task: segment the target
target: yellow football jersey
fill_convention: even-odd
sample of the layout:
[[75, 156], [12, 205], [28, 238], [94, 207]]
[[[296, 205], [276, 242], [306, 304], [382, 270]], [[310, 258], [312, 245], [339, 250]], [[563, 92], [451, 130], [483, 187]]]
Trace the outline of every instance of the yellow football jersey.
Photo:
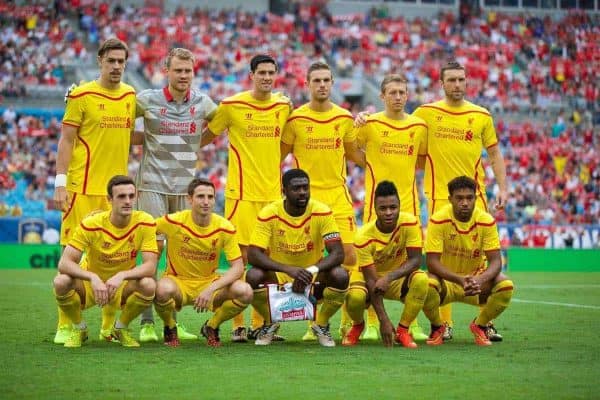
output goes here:
[[72, 192], [90, 195], [106, 195], [106, 187], [109, 180], [116, 175], [127, 175], [130, 140], [130, 135], [134, 128], [136, 109], [136, 101], [135, 90], [130, 86], [124, 83], [120, 84], [118, 89], [110, 90], [102, 87], [95, 80], [77, 87], [69, 94], [62, 124], [78, 128], [78, 132], [72, 152], [67, 174], [67, 190]]
[[205, 227], [199, 226], [192, 220], [192, 210], [185, 210], [163, 216], [156, 220], [157, 232], [164, 234], [167, 240], [167, 267], [165, 275], [172, 275], [182, 279], [208, 279], [216, 276], [216, 271], [218, 267], [220, 251], [224, 250], [226, 257], [230, 262], [241, 257], [241, 252], [235, 236], [236, 231], [231, 222], [216, 214], [212, 214], [210, 224]]
[[396, 228], [390, 233], [383, 233], [376, 227], [376, 219], [364, 225], [357, 232], [354, 245], [357, 253], [359, 269], [370, 266], [375, 266], [378, 276], [382, 276], [389, 272], [399, 268], [407, 259], [406, 248], [421, 250], [423, 246], [423, 241], [421, 228], [417, 218], [413, 214], [401, 212], [398, 219]]
[[415, 215], [419, 215], [419, 198], [416, 183], [416, 171], [417, 157], [427, 155], [427, 126], [424, 121], [417, 117], [410, 115], [403, 120], [396, 120], [386, 117], [384, 111], [370, 116], [365, 125], [356, 129], [358, 145], [365, 150], [366, 156], [364, 221], [372, 221], [376, 219], [374, 207], [374, 194], [376, 186], [379, 182], [386, 180], [394, 182], [399, 194], [401, 211]]
[[497, 145], [498, 142], [492, 116], [486, 109], [465, 100], [460, 107], [449, 107], [444, 99], [437, 102], [423, 105], [417, 108], [413, 114], [426, 121], [428, 128], [428, 135], [427, 144], [428, 148], [424, 182], [425, 193], [428, 199], [448, 199], [447, 183], [456, 177], [464, 175], [475, 179], [478, 184], [478, 190], [477, 195], [484, 200], [485, 193], [484, 178], [484, 170], [482, 164], [482, 150]]
[[123, 228], [116, 228], [110, 221], [110, 211], [103, 211], [85, 218], [76, 229], [68, 245], [86, 253], [87, 270], [96, 273], [104, 282], [118, 272], [128, 270], [136, 266], [137, 252], [151, 252], [158, 253], [156, 241], [156, 225], [152, 216], [142, 211], [134, 211], [129, 224]]
[[341, 240], [331, 209], [322, 203], [311, 199], [308, 203], [305, 214], [297, 217], [290, 216], [284, 209], [284, 200], [279, 200], [268, 205], [261, 210], [257, 218], [257, 222], [251, 238], [250, 244], [267, 250], [271, 259], [282, 264], [291, 265], [303, 268], [316, 264], [323, 256], [326, 242]]
[[468, 222], [462, 222], [455, 219], [451, 204], [442, 208], [430, 218], [427, 229], [425, 249], [425, 253], [441, 253], [441, 263], [450, 270], [461, 275], [469, 275], [481, 268], [486, 268], [485, 259], [485, 251], [500, 250], [499, 237], [495, 221], [492, 215], [476, 207], [471, 218]]
[[219, 105], [213, 118], [208, 124], [208, 128], [216, 135], [221, 134], [225, 129], [229, 129], [228, 177], [225, 192], [225, 196], [232, 199], [269, 202], [281, 198], [280, 177], [280, 141], [283, 128], [291, 111], [289, 99], [280, 93], [273, 93], [270, 99], [266, 101], [255, 100], [248, 90], [225, 99]]
[[346, 168], [344, 143], [355, 141], [356, 137], [353, 128], [353, 118], [350, 112], [334, 104], [330, 110], [323, 112], [317, 112], [310, 109], [309, 105], [305, 104], [294, 111], [289, 118], [284, 130], [282, 141], [293, 146], [293, 154], [296, 166], [307, 172], [310, 177], [311, 189], [324, 190], [346, 185]]

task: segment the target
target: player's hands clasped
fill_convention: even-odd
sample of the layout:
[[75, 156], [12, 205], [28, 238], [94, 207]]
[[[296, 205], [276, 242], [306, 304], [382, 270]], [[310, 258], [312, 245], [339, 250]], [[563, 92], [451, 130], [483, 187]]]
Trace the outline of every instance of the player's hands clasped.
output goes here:
[[466, 276], [464, 277], [463, 284], [463, 288], [466, 296], [470, 296], [477, 295], [481, 293], [481, 286], [480, 282], [472, 276]]
[[109, 303], [109, 292], [107, 287], [105, 283], [96, 275], [91, 278], [90, 282], [94, 295], [96, 304], [97, 304], [101, 307]]
[[302, 268], [295, 268], [292, 274], [288, 274], [294, 278], [292, 285], [292, 291], [296, 293], [304, 293], [305, 287], [312, 282], [313, 275], [308, 271]]
[[105, 282], [105, 285], [108, 291], [108, 301], [110, 301], [114, 296], [116, 292], [123, 282], [124, 279], [121, 271], [113, 276]]

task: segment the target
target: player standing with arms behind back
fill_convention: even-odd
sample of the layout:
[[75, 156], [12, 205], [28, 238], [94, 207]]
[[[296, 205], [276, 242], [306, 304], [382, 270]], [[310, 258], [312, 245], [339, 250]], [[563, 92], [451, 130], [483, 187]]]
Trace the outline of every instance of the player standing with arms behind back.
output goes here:
[[[254, 84], [251, 90], [242, 92], [223, 100], [203, 134], [201, 145], [206, 146], [227, 129], [229, 137], [228, 164], [228, 176], [225, 192], [225, 217], [233, 223], [236, 228], [238, 241], [242, 251], [244, 263], [247, 263], [247, 249], [258, 212], [266, 205], [281, 198], [280, 171], [280, 140], [283, 128], [291, 111], [290, 100], [282, 94], [272, 92], [278, 69], [276, 61], [269, 55], [260, 54], [253, 57], [250, 62], [250, 78]], [[247, 342], [247, 331], [244, 325], [243, 313], [233, 319], [232, 342]], [[251, 338], [255, 337], [263, 323], [261, 316], [253, 310]]]
[[[127, 167], [131, 135], [133, 131], [136, 108], [134, 89], [121, 81], [128, 57], [128, 46], [118, 39], [108, 39], [100, 45], [97, 54], [97, 60], [100, 70], [99, 79], [77, 86], [68, 94], [61, 134], [58, 144], [54, 200], [55, 208], [63, 212], [61, 227], [61, 245], [66, 247], [74, 230], [84, 218], [93, 211], [110, 209], [106, 194], [106, 187], [112, 176], [119, 175], [127, 175]], [[59, 310], [58, 328], [54, 339], [55, 343], [62, 344], [70, 335], [71, 321]], [[115, 311], [108, 308], [103, 310], [102, 335], [109, 337]]]
[[[401, 212], [412, 214], [420, 220], [420, 204], [416, 181], [417, 166], [425, 156], [427, 151], [427, 126], [423, 120], [405, 112], [404, 108], [408, 98], [407, 78], [399, 74], [389, 74], [382, 79], [380, 97], [384, 104], [384, 111], [370, 115], [364, 123], [356, 129], [359, 148], [364, 149], [365, 165], [365, 200], [363, 219], [366, 224], [376, 219], [375, 204], [375, 188], [377, 183], [387, 180], [393, 182], [399, 193]], [[377, 316], [371, 306], [368, 310], [367, 329], [363, 337], [366, 339], [379, 337], [379, 325]], [[410, 325], [410, 332], [415, 340], [426, 340], [428, 336], [422, 330], [416, 320]], [[354, 295], [361, 295], [361, 290], [355, 291], [352, 286], [355, 279], [351, 278], [347, 301]]]
[[[306, 83], [310, 92], [310, 101], [294, 111], [286, 124], [281, 143], [281, 156], [283, 160], [289, 152], [293, 154], [296, 167], [305, 170], [311, 178], [311, 195], [314, 199], [324, 203], [331, 208], [342, 238], [345, 256], [343, 264], [348, 271], [355, 269], [356, 257], [353, 244], [356, 224], [351, 200], [346, 184], [346, 158], [358, 163], [364, 162], [359, 153], [353, 128], [353, 118], [350, 112], [333, 103], [330, 98], [333, 81], [331, 69], [325, 62], [315, 62], [308, 67]], [[310, 328], [302, 340], [316, 340]]]
[[[217, 107], [207, 95], [191, 88], [194, 76], [194, 56], [191, 51], [181, 48], [173, 48], [165, 60], [168, 82], [167, 86], [161, 89], [151, 89], [143, 91], [137, 95], [137, 117], [144, 117], [144, 132], [136, 132], [134, 139], [136, 144], [143, 143], [143, 154], [136, 180], [139, 189], [137, 208], [147, 212], [156, 218], [187, 209], [187, 185], [195, 177], [198, 147], [204, 122], [212, 117]], [[155, 331], [153, 314], [151, 306], [141, 314], [140, 342], [158, 341], [158, 337]], [[177, 323], [179, 339], [196, 339], [197, 336], [187, 332], [181, 324]], [[158, 248], [162, 252], [165, 235], [157, 234]]]
[[[499, 189], [495, 208], [503, 208], [507, 200], [506, 172], [502, 155], [499, 148], [493, 120], [489, 111], [466, 100], [465, 95], [467, 81], [465, 68], [457, 62], [451, 60], [441, 68], [440, 77], [445, 96], [442, 100], [420, 106], [413, 114], [425, 120], [428, 126], [428, 148], [425, 166], [424, 188], [430, 217], [441, 208], [449, 203], [447, 185], [455, 177], [464, 175], [473, 178], [477, 183], [477, 206], [484, 211], [488, 210], [485, 188], [485, 174], [482, 163], [482, 151], [486, 148]], [[450, 306], [441, 307], [442, 318], [447, 325], [445, 340], [452, 339], [452, 323]], [[500, 341], [502, 338], [490, 322], [488, 333], [491, 341]]]

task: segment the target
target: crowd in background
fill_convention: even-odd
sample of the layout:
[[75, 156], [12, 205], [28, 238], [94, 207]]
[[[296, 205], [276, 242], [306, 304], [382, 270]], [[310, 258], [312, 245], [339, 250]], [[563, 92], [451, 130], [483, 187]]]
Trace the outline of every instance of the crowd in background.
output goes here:
[[[170, 47], [189, 47], [196, 56], [196, 85], [217, 101], [249, 87], [248, 59], [259, 51], [275, 54], [282, 70], [275, 87], [286, 92], [297, 106], [308, 100], [304, 84], [306, 66], [315, 59], [323, 56], [333, 64], [339, 75], [372, 80], [376, 85], [385, 73], [402, 70], [409, 79], [410, 97], [407, 109], [439, 98], [439, 63], [451, 55], [466, 65], [469, 77], [467, 98], [496, 112], [496, 127], [506, 165], [511, 194], [506, 210], [496, 213], [498, 221], [532, 224], [597, 224], [600, 219], [600, 148], [599, 115], [600, 25], [596, 16], [583, 13], [570, 13], [561, 20], [489, 13], [460, 24], [452, 13], [442, 14], [432, 20], [392, 18], [380, 13], [334, 17], [311, 5], [300, 6], [296, 13], [255, 15], [241, 11], [211, 11], [179, 9], [172, 14], [155, 7], [136, 8], [92, 0], [55, 1], [52, 6], [17, 6], [0, 0], [0, 91], [6, 107], [8, 97], [27, 95], [27, 85], [64, 85], [63, 65], [68, 61], [90, 59], [84, 43], [93, 44], [115, 35], [130, 44], [129, 68], [137, 68], [156, 88], [166, 84], [162, 63]], [[0, 118], [0, 214], [39, 213], [52, 208], [53, 181], [60, 120], [21, 114], [8, 106]], [[220, 201], [227, 176], [227, 137], [221, 137], [199, 153], [198, 174], [209, 177], [217, 186]], [[348, 182], [359, 218], [364, 195], [364, 173], [359, 167], [349, 165]], [[129, 173], [135, 174], [142, 149], [133, 147]], [[489, 164], [487, 168], [489, 199], [498, 191]], [[354, 112], [367, 106], [344, 104]], [[514, 117], [515, 111], [526, 112], [527, 118]], [[79, 22], [75, 30], [71, 21]]]

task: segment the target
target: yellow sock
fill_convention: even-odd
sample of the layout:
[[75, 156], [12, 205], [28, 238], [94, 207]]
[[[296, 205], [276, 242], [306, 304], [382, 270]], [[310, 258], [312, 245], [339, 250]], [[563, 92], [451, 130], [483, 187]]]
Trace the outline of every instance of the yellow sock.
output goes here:
[[330, 318], [337, 312], [344, 302], [347, 290], [342, 290], [330, 287], [326, 287], [323, 292], [323, 302], [317, 314], [316, 323], [321, 326], [326, 326], [328, 323]]
[[345, 301], [341, 308], [340, 326], [346, 326], [351, 324], [352, 320], [349, 314], [347, 309], [347, 305], [346, 301]]
[[56, 300], [59, 307], [62, 311], [67, 319], [70, 323], [77, 324], [81, 323], [81, 300], [79, 295], [76, 291], [72, 289], [64, 295], [60, 296], [55, 293]]
[[514, 286], [512, 280], [503, 280], [494, 286], [491, 294], [488, 298], [486, 303], [480, 311], [479, 315], [474, 322], [478, 325], [483, 326], [487, 325], [487, 323], [496, 318], [507, 308], [510, 303], [513, 293]]
[[366, 306], [367, 292], [366, 287], [353, 284], [348, 290], [348, 292], [346, 296], [346, 300], [342, 309], [342, 317], [344, 314], [344, 308], [345, 308], [350, 320], [354, 323], [358, 324], [364, 321], [364, 311]]
[[252, 304], [253, 308], [262, 316], [266, 324], [270, 324], [271, 322], [269, 308], [267, 298], [267, 288], [261, 288], [254, 290], [254, 298]]
[[58, 311], [58, 317], [57, 328], [60, 328], [61, 326], [68, 325], [70, 326], [71, 322], [64, 312], [62, 310], [60, 307], [57, 307]]
[[173, 316], [176, 307], [176, 303], [174, 299], [170, 298], [169, 300], [164, 303], [160, 303], [156, 302], [154, 303], [154, 307], [156, 311], [159, 316], [163, 321], [165, 326], [169, 328], [174, 328], [176, 325], [176, 321]]
[[423, 305], [423, 312], [429, 320], [431, 324], [437, 326], [441, 326], [443, 322], [440, 315], [440, 300], [439, 289], [440, 291], [439, 282], [435, 279], [431, 279], [431, 277], [428, 281], [428, 289], [424, 304]]
[[368, 325], [379, 325], [379, 321], [377, 315], [373, 306], [370, 306], [367, 310], [367, 321]]
[[422, 309], [425, 301], [428, 289], [428, 278], [426, 273], [420, 271], [419, 270], [406, 279], [410, 279], [409, 285], [409, 289], [405, 297], [403, 311], [400, 320], [400, 324], [405, 327], [409, 327], [410, 323], [415, 320], [418, 314]]
[[233, 299], [224, 301], [221, 306], [216, 309], [214, 315], [208, 320], [207, 325], [212, 328], [216, 329], [224, 322], [243, 312], [243, 310], [247, 308], [248, 304], [243, 303], [237, 300]]
[[128, 297], [126, 302], [120, 315], [119, 320], [123, 325], [128, 326], [131, 321], [144, 311], [144, 309], [151, 305], [154, 297], [154, 295], [149, 296], [145, 296], [140, 293], [135, 291]]
[[251, 328], [253, 329], [257, 329], [261, 327], [264, 323], [264, 318], [255, 310], [257, 309], [252, 308], [251, 313]]
[[118, 308], [116, 304], [108, 304], [104, 306], [103, 305], [101, 313], [102, 318], [101, 329], [104, 330], [110, 330], [114, 324], [116, 317], [116, 313]]
[[452, 305], [450, 304], [445, 304], [447, 305], [440, 306], [440, 313], [442, 321], [452, 327], [453, 326], [452, 315]]
[[240, 313], [232, 318], [232, 330], [234, 330], [240, 327], [245, 327], [245, 324], [244, 313]]

